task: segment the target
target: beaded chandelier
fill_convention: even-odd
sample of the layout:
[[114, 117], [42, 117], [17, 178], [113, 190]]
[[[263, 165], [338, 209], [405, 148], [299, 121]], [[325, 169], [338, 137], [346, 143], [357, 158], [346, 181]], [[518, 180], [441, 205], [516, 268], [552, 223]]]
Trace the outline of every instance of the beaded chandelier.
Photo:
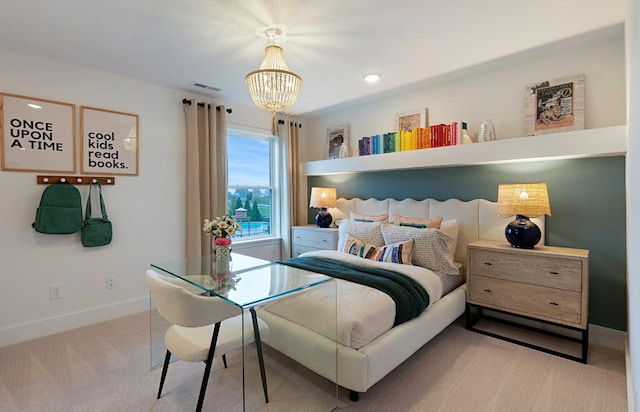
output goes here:
[[282, 34], [280, 29], [267, 29], [266, 34], [271, 40], [272, 44], [265, 48], [265, 57], [259, 69], [251, 72], [245, 76], [245, 80], [251, 99], [258, 107], [275, 112], [285, 110], [294, 105], [298, 98], [302, 84], [302, 78], [289, 70], [283, 56], [283, 51], [282, 47], [275, 45], [274, 38]]

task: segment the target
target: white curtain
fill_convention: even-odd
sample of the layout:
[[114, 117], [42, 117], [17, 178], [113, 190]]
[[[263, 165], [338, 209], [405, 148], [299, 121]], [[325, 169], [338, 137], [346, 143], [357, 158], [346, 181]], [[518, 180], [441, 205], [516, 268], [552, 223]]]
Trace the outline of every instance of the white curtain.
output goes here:
[[296, 122], [285, 120], [283, 125], [278, 124], [278, 135], [282, 143], [283, 152], [282, 159], [284, 159], [284, 175], [282, 181], [282, 192], [281, 203], [283, 212], [281, 223], [281, 228], [282, 248], [281, 252], [283, 260], [290, 257], [292, 244], [291, 234], [292, 226], [301, 224], [301, 220], [298, 206], [300, 199], [300, 174], [299, 141], [299, 130], [302, 125]]
[[227, 214], [227, 164], [226, 111], [224, 107], [184, 99], [183, 104], [185, 113], [187, 145], [187, 192], [186, 225], [187, 229], [186, 244], [186, 258], [208, 255], [211, 254], [211, 236], [202, 231], [203, 222], [205, 218], [210, 219]]

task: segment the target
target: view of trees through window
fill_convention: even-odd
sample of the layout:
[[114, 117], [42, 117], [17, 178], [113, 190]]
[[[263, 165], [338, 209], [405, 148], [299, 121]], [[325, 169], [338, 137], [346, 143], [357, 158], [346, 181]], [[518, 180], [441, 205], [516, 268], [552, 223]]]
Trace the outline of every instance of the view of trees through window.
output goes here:
[[272, 215], [273, 214], [271, 156], [273, 149], [273, 144], [269, 136], [265, 136], [236, 132], [229, 130], [227, 137], [228, 165], [228, 201], [227, 212], [229, 216], [235, 217], [242, 228], [232, 237], [236, 240], [272, 236]]

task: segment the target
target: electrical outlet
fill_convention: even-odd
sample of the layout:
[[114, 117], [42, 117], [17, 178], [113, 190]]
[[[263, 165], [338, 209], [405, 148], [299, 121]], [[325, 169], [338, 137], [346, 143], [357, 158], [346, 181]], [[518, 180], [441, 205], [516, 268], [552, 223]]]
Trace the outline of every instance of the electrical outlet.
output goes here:
[[115, 277], [106, 277], [106, 289], [115, 289], [116, 286]]
[[50, 300], [59, 299], [63, 297], [63, 289], [61, 285], [51, 285], [50, 288]]

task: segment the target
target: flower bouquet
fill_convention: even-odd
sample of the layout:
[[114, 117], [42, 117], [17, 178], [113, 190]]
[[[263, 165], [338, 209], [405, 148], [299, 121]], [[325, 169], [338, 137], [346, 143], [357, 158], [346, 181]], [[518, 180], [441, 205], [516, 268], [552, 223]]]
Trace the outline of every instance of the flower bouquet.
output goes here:
[[[234, 235], [236, 231], [240, 229], [240, 226], [237, 222], [235, 218], [232, 218], [226, 215], [221, 217], [217, 217], [213, 220], [205, 219], [203, 226], [203, 231], [210, 234], [214, 236], [214, 240], [220, 238], [228, 238]], [[229, 243], [231, 241], [229, 238]]]
[[203, 231], [210, 234], [214, 237], [213, 244], [213, 253], [215, 257], [214, 269], [215, 273], [230, 273], [230, 268], [231, 238], [240, 227], [235, 218], [231, 218], [226, 215], [212, 220], [204, 219]]

